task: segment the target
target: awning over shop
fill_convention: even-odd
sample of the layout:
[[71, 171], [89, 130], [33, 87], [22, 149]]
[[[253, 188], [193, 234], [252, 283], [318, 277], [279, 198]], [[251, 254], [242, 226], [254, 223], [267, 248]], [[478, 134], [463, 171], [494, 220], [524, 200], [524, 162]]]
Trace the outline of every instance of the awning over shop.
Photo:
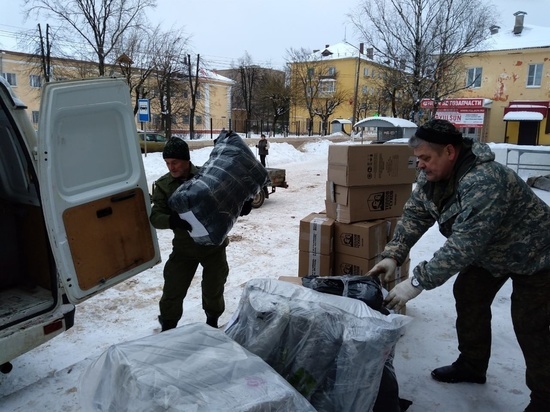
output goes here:
[[544, 117], [542, 113], [534, 111], [509, 111], [503, 116], [503, 121], [541, 121]]

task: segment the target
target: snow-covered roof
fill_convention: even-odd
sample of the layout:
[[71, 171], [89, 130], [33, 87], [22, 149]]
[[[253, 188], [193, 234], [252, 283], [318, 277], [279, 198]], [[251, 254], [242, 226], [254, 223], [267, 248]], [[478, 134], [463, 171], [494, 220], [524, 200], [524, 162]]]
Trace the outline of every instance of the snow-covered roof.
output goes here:
[[503, 120], [506, 121], [540, 121], [544, 118], [543, 114], [538, 112], [528, 111], [510, 111], [504, 115]]
[[[335, 59], [352, 58], [356, 58], [360, 56], [359, 48], [349, 43], [345, 42], [341, 42], [333, 45], [328, 45], [324, 48], [316, 51], [311, 54], [311, 58], [314, 60], [328, 60]], [[362, 53], [361, 58], [366, 60], [366, 49]]]
[[355, 123], [354, 127], [391, 127], [414, 128], [419, 127], [414, 123], [408, 120], [400, 118], [389, 117], [385, 117], [369, 117], [361, 120]]
[[532, 48], [550, 47], [550, 27], [546, 27], [529, 25], [524, 25], [523, 29], [520, 34], [514, 34], [512, 28], [503, 29], [499, 29], [498, 33], [491, 35], [488, 40], [482, 43], [477, 51], [495, 51], [510, 50]]
[[199, 71], [201, 77], [221, 82], [226, 83], [237, 83], [231, 79], [224, 76], [220, 75], [214, 71], [209, 70], [202, 68]]
[[333, 119], [331, 123], [350, 124], [351, 124], [351, 121], [348, 119]]

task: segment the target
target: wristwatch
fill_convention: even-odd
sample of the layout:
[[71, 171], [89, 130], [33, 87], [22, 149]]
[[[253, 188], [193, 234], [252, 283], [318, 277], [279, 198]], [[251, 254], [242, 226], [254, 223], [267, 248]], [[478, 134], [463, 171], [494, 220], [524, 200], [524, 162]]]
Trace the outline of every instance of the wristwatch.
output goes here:
[[414, 274], [411, 278], [411, 285], [416, 288], [419, 288], [420, 286], [420, 284], [418, 280]]

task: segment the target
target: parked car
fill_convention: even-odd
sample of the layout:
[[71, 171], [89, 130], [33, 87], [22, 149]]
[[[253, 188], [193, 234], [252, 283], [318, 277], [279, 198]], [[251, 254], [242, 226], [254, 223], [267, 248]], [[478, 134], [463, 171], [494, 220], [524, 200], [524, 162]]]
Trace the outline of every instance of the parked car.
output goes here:
[[157, 133], [142, 132], [138, 132], [138, 137], [140, 145], [141, 151], [142, 153], [151, 152], [162, 152], [164, 148], [165, 144], [167, 140], [164, 135]]
[[120, 79], [104, 78], [46, 83], [42, 91], [38, 132], [34, 130], [24, 103], [18, 99], [5, 79], [0, 77], [0, 372], [7, 373], [12, 367], [10, 361], [48, 341], [73, 326], [77, 304], [159, 263], [160, 255], [156, 234], [148, 219], [151, 208], [147, 181], [136, 136], [135, 120], [128, 85]]

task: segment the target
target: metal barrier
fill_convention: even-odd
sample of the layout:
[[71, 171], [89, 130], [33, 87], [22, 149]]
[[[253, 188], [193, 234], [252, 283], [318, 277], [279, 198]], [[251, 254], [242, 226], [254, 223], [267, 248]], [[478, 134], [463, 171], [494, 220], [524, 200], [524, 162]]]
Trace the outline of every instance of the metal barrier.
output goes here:
[[[519, 174], [521, 169], [526, 171], [533, 170], [537, 171], [550, 172], [550, 150], [522, 149], [524, 148], [506, 148], [506, 165], [514, 170]], [[510, 159], [510, 154], [513, 152], [517, 152], [517, 154]]]

